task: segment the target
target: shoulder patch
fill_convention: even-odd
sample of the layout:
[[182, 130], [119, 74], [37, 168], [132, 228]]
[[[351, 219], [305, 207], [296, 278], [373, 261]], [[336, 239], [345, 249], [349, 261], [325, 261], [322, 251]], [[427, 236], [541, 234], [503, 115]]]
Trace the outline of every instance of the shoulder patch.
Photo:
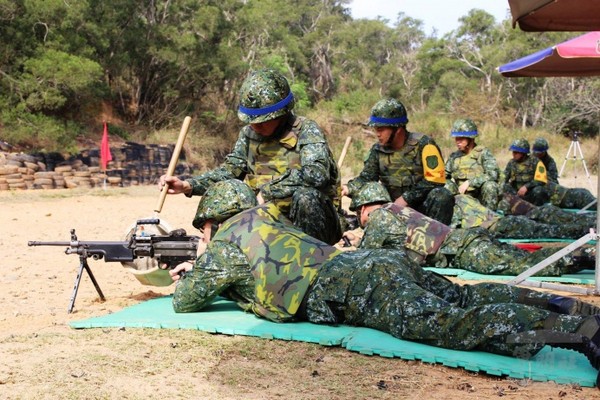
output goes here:
[[425, 180], [432, 182], [439, 183], [446, 183], [445, 172], [444, 163], [441, 155], [438, 149], [435, 145], [431, 144], [427, 144], [423, 149], [422, 154], [422, 162], [424, 171], [424, 176]]
[[535, 171], [534, 180], [545, 183], [549, 182], [548, 181], [547, 176], [547, 172], [545, 166], [542, 161], [538, 161]]

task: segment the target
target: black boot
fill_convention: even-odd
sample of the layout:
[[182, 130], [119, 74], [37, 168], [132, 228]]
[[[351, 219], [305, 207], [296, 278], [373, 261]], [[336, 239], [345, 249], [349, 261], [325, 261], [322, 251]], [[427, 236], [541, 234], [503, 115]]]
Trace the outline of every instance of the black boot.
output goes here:
[[591, 316], [600, 314], [600, 308], [589, 303], [583, 302], [575, 298], [562, 296], [554, 296], [547, 302], [547, 310], [561, 314], [572, 315]]
[[581, 255], [577, 256], [573, 256], [573, 262], [579, 269], [580, 270], [578, 271], [590, 269], [588, 270], [594, 270], [595, 268], [596, 263], [595, 256], [584, 255]]
[[580, 324], [575, 333], [583, 336], [587, 338], [593, 342], [596, 346], [600, 347], [600, 315], [596, 315], [588, 317]]

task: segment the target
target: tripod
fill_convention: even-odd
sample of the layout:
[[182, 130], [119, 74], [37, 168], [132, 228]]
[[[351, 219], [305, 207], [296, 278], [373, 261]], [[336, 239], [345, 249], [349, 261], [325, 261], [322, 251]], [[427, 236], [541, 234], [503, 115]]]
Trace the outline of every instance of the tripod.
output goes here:
[[[573, 161], [577, 161], [579, 156], [584, 168], [585, 173], [588, 180], [588, 184], [592, 187], [591, 178], [583, 154], [579, 141], [578, 136], [578, 132], [573, 133], [573, 134], [571, 143], [566, 156], [559, 172], [559, 177], [563, 177], [563, 172], [567, 163], [571, 156]], [[577, 175], [574, 176], [577, 178]]]

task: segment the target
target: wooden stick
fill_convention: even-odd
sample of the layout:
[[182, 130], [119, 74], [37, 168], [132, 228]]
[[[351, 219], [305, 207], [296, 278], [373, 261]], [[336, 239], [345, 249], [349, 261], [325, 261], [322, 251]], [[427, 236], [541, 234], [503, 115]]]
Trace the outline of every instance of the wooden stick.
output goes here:
[[[172, 176], [175, 170], [183, 144], [185, 140], [191, 121], [191, 117], [186, 116], [182, 125], [178, 139], [167, 170], [167, 176]], [[162, 187], [157, 204], [154, 211], [160, 214], [167, 194], [168, 188], [167, 184]]]
[[347, 152], [352, 138], [351, 136], [348, 136], [346, 140], [339, 158], [338, 163], [337, 161], [338, 168], [341, 168], [342, 165]]

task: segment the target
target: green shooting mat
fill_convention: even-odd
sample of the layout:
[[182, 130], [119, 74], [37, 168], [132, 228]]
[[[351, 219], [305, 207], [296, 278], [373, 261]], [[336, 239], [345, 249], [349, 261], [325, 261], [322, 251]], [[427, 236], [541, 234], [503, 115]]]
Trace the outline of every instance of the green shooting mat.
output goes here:
[[450, 350], [398, 339], [380, 331], [360, 327], [319, 325], [305, 322], [289, 323], [274, 323], [242, 311], [234, 302], [219, 298], [202, 312], [183, 314], [173, 312], [170, 295], [144, 302], [107, 315], [71, 322], [70, 326], [77, 329], [114, 327], [169, 329], [191, 329], [220, 334], [252, 336], [262, 338], [316, 343], [327, 346], [339, 346], [362, 354], [409, 360], [419, 360], [429, 363], [439, 363], [449, 367], [460, 368], [475, 372], [484, 372], [491, 375], [538, 381], [553, 381], [563, 384], [578, 384], [582, 386], [595, 387], [597, 372], [583, 355], [570, 350], [558, 349], [547, 346], [532, 359], [526, 360], [476, 351], [462, 351]]
[[[426, 270], [430, 270], [441, 275], [457, 277], [461, 279], [477, 281], [508, 281], [513, 279], [517, 276], [505, 275], [489, 275], [472, 272], [461, 269], [449, 268], [443, 268], [425, 267]], [[573, 274], [566, 274], [555, 277], [534, 276], [529, 278], [527, 280], [560, 283], [568, 283], [586, 285], [595, 285], [595, 274], [594, 270], [584, 270]]]

